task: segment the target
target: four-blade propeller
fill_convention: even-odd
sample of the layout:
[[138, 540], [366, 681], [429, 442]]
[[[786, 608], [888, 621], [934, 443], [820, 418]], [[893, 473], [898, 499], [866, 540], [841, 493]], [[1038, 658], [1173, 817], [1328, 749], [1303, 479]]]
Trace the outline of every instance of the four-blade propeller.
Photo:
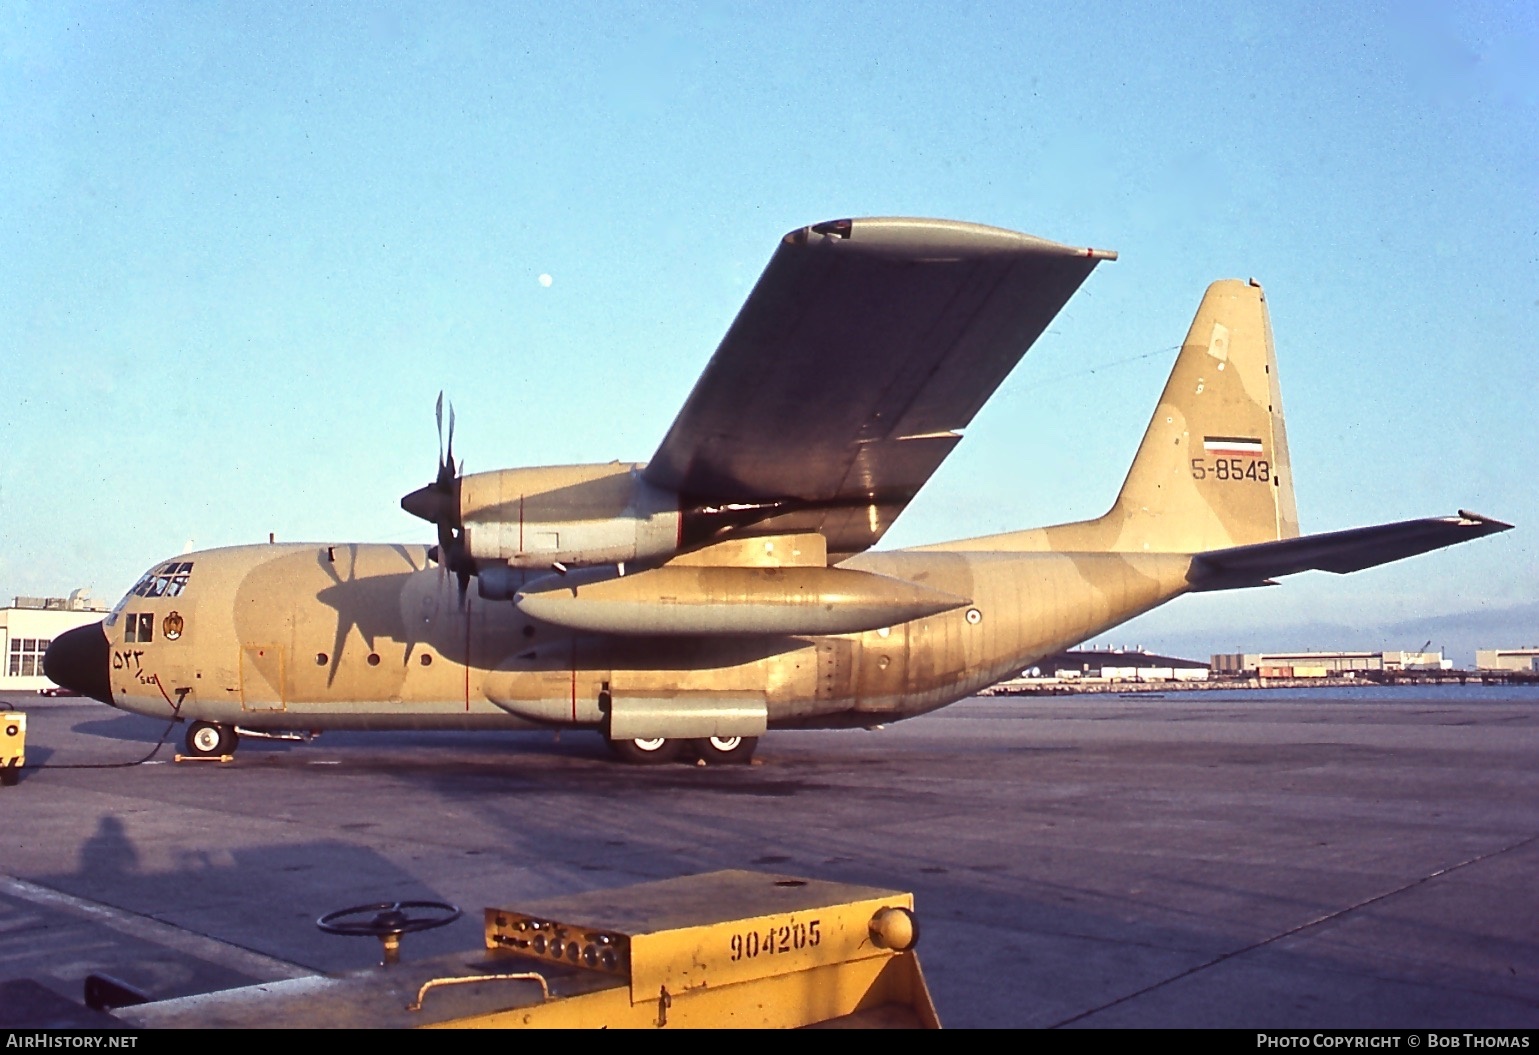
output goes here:
[[436, 525], [438, 542], [432, 555], [443, 571], [454, 573], [457, 579], [460, 606], [464, 605], [470, 577], [474, 574], [474, 563], [466, 551], [464, 541], [464, 526], [460, 516], [460, 472], [456, 467], [453, 452], [453, 440], [455, 416], [452, 404], [449, 409], [449, 422], [446, 444], [444, 426], [444, 397], [440, 391], [435, 409], [439, 446], [438, 468], [434, 482], [402, 497], [401, 507], [413, 515]]

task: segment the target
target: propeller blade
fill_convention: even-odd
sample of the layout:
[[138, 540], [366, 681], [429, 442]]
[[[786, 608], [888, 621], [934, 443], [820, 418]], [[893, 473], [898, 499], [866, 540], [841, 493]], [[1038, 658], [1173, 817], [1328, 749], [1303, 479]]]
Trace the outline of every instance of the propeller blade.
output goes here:
[[444, 393], [440, 390], [435, 403], [435, 420], [438, 436], [438, 467], [434, 482], [404, 497], [401, 504], [407, 512], [436, 524], [437, 545], [428, 552], [438, 564], [441, 576], [454, 575], [457, 581], [459, 603], [462, 610], [465, 605], [470, 577], [475, 573], [474, 563], [465, 552], [464, 530], [458, 507], [458, 479], [463, 473], [463, 460], [456, 465], [453, 448], [456, 417], [453, 403], [449, 403], [447, 433], [444, 424]]
[[443, 407], [444, 394], [441, 390], [437, 399], [435, 410], [435, 418], [437, 426], [439, 461], [440, 468], [444, 463]]

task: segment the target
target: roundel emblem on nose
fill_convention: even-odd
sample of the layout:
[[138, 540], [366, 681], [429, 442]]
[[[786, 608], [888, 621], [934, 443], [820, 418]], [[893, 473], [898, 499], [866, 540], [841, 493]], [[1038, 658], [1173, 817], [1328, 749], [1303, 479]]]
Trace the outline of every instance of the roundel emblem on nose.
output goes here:
[[164, 618], [162, 626], [163, 636], [169, 640], [178, 640], [182, 634], [184, 627], [184, 621], [178, 612], [173, 611]]

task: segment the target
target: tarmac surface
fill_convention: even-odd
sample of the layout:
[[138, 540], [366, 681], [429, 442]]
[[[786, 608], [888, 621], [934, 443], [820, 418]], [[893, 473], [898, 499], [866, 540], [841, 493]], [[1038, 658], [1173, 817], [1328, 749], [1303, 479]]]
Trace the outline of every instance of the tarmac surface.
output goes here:
[[244, 739], [232, 763], [172, 763], [183, 729], [178, 726], [150, 764], [117, 768], [61, 768], [131, 762], [148, 754], [166, 726], [83, 699], [0, 696], [0, 707], [28, 712], [27, 769], [0, 801], [0, 1027], [45, 1026], [60, 1003], [75, 1006], [86, 974], [104, 971], [160, 999], [371, 964], [377, 944], [320, 933], [315, 918], [345, 905], [413, 899], [453, 901], [467, 912], [455, 925], [405, 938], [405, 960], [480, 946], [480, 909], [724, 868], [747, 868], [914, 891], [922, 932], [918, 955], [947, 1027], [1536, 1028], [1539, 1016], [1539, 690], [1468, 689], [975, 699], [879, 731], [771, 732], [752, 767], [628, 767], [613, 762], [595, 734], [328, 734], [307, 745]]

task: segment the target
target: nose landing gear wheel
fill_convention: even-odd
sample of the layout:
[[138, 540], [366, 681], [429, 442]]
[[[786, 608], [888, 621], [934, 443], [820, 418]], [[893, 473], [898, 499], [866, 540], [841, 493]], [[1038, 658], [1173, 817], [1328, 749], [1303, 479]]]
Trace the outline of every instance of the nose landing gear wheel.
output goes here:
[[611, 750], [620, 760], [634, 764], [663, 764], [677, 759], [683, 747], [683, 741], [670, 738], [645, 738], [647, 739], [607, 740]]
[[751, 759], [757, 744], [757, 737], [711, 737], [694, 740], [690, 743], [697, 755], [708, 764], [746, 764]]
[[238, 735], [233, 727], [200, 720], [191, 724], [184, 739], [188, 755], [203, 758], [233, 754], [238, 742]]

